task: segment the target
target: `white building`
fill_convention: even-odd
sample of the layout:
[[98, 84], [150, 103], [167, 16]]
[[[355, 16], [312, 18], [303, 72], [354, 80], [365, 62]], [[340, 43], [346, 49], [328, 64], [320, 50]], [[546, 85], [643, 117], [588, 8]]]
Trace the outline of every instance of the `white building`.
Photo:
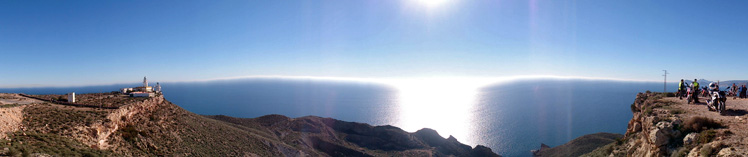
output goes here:
[[155, 88], [154, 89], [155, 92], [160, 93], [161, 93], [161, 87], [159, 83], [157, 81], [157, 84]]
[[144, 77], [143, 82], [143, 86], [130, 88], [122, 88], [120, 92], [124, 94], [128, 94], [132, 97], [151, 97], [155, 96], [155, 93], [160, 93], [161, 89], [160, 85], [158, 82], [156, 87], [154, 87], [148, 86], [148, 82], [146, 77]]
[[73, 103], [75, 102], [75, 92], [72, 92], [67, 94], [67, 98], [68, 102]]
[[133, 88], [122, 88], [121, 91], [121, 93], [125, 94], [133, 91]]

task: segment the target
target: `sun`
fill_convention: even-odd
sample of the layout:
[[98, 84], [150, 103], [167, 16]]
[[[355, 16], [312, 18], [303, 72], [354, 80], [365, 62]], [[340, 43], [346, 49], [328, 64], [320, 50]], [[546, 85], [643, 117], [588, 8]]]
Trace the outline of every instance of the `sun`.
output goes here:
[[419, 3], [424, 5], [425, 6], [430, 8], [437, 7], [441, 6], [446, 4], [449, 0], [417, 0]]

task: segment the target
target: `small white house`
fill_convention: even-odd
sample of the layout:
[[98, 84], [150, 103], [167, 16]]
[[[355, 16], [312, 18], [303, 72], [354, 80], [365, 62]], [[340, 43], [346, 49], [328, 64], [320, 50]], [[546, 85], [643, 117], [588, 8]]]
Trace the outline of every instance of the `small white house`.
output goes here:
[[131, 88], [122, 88], [121, 91], [121, 93], [125, 94], [133, 91], [133, 89]]
[[67, 98], [68, 102], [73, 103], [75, 103], [75, 92], [72, 92], [67, 94]]

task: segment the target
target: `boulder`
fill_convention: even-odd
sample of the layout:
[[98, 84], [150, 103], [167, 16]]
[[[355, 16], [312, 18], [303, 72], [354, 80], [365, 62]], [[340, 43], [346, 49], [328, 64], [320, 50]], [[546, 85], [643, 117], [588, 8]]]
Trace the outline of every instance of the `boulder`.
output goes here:
[[701, 147], [697, 147], [699, 146], [692, 148], [689, 152], [687, 156], [688, 157], [699, 157], [699, 152], [700, 154], [699, 149], [700, 151]]
[[672, 124], [668, 122], [662, 121], [657, 123], [656, 128], [651, 131], [649, 135], [649, 139], [652, 144], [659, 147], [668, 144], [670, 139], [674, 134], [674, 133], [672, 129]]
[[694, 143], [698, 140], [699, 134], [697, 133], [691, 133], [687, 135], [686, 135], [683, 140], [683, 144], [685, 145], [689, 145]]
[[721, 149], [718, 153], [717, 156], [724, 157], [737, 157], [742, 156], [734, 150], [736, 149], [734, 148], [723, 148], [725, 149]]

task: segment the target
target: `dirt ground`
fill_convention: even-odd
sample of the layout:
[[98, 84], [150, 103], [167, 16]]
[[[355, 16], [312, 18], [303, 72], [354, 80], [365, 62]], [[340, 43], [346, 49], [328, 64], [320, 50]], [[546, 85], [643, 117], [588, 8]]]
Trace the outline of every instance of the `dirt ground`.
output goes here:
[[24, 97], [17, 94], [9, 93], [0, 93], [0, 105], [5, 104], [3, 105], [14, 104], [19, 104], [21, 105], [35, 103], [41, 103], [42, 101], [37, 100]]
[[744, 99], [728, 97], [726, 104], [727, 110], [722, 114], [715, 111], [709, 111], [706, 105], [706, 97], [699, 97], [700, 103], [695, 103], [687, 104], [687, 101], [684, 97], [682, 100], [675, 97], [669, 97], [664, 100], [670, 100], [675, 102], [679, 102], [679, 104], [671, 106], [681, 109], [685, 112], [679, 116], [685, 119], [696, 116], [701, 116], [713, 119], [718, 121], [726, 127], [718, 130], [728, 130], [734, 134], [734, 135], [726, 137], [726, 139], [720, 139], [727, 144], [744, 148], [748, 148], [748, 99]]

